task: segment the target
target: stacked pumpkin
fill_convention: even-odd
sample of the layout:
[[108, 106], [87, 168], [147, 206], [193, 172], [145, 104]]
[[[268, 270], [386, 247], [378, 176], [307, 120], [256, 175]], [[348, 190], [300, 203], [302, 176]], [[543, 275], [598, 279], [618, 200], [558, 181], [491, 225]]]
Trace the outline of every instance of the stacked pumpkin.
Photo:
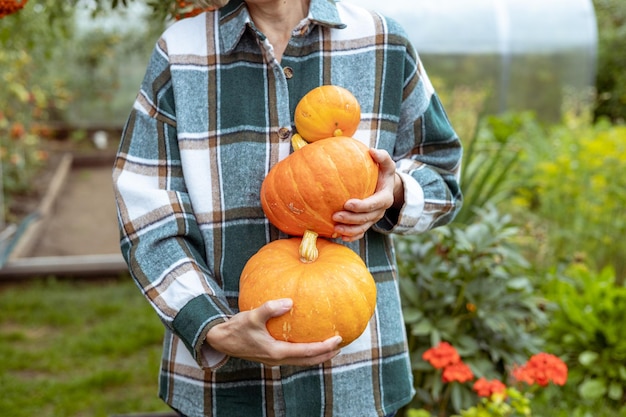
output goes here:
[[273, 167], [262, 184], [261, 201], [264, 212], [272, 224], [285, 233], [294, 237], [274, 241], [264, 246], [247, 262], [241, 275], [239, 305], [241, 311], [253, 309], [272, 299], [291, 298], [294, 304], [290, 312], [267, 322], [268, 331], [277, 339], [292, 342], [317, 342], [336, 335], [342, 336], [342, 346], [349, 344], [362, 334], [374, 312], [376, 301], [376, 287], [372, 276], [359, 256], [349, 248], [328, 239], [336, 237], [332, 215], [342, 210], [346, 201], [352, 198], [362, 199], [374, 194], [378, 177], [378, 166], [370, 156], [368, 147], [351, 137], [360, 123], [360, 105], [354, 96], [342, 87], [327, 85], [312, 90], [302, 98], [295, 110], [295, 123], [297, 132], [292, 139], [294, 152]]

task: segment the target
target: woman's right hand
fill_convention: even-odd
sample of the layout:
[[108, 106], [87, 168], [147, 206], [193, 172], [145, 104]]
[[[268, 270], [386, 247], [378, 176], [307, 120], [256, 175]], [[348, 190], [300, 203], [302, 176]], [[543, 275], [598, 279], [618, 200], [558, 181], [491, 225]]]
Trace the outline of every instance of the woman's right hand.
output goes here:
[[341, 336], [334, 336], [322, 342], [306, 343], [293, 343], [276, 340], [267, 332], [266, 323], [270, 318], [287, 314], [294, 304], [291, 299], [270, 300], [258, 308], [253, 310], [237, 313], [227, 321], [214, 326], [207, 333], [206, 340], [212, 348], [229, 356], [262, 363], [269, 366], [286, 365], [309, 366], [317, 365], [333, 358], [340, 352], [339, 345], [341, 341]]

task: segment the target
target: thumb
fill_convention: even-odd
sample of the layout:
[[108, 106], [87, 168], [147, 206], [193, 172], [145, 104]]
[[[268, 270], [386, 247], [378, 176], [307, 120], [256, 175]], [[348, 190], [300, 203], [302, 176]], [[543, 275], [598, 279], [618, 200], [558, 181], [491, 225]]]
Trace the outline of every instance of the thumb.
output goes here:
[[265, 321], [269, 320], [271, 318], [280, 316], [288, 312], [293, 306], [293, 301], [287, 297], [283, 299], [271, 300], [267, 302], [260, 307], [261, 318]]
[[386, 150], [378, 149], [374, 148], [370, 148], [370, 154], [373, 160], [380, 165], [381, 169], [388, 170], [395, 170], [395, 163]]

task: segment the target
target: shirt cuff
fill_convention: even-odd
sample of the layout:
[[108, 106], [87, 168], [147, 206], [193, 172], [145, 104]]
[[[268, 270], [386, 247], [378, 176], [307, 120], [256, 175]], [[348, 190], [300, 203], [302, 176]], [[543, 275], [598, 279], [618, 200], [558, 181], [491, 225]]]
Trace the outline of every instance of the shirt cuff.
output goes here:
[[174, 319], [172, 325], [174, 331], [183, 342], [192, 354], [198, 365], [204, 368], [214, 368], [222, 366], [227, 361], [228, 357], [212, 348], [206, 341], [206, 335], [212, 327], [227, 320], [228, 316], [222, 309], [222, 303], [215, 297], [203, 294], [189, 301], [179, 312]]
[[423, 189], [415, 179], [409, 174], [397, 172], [403, 182], [404, 192], [404, 204], [399, 210], [392, 208], [388, 209], [384, 217], [376, 224], [376, 228], [382, 232], [393, 233], [400, 234], [415, 230], [420, 223], [424, 209], [425, 202]]
[[224, 353], [218, 351], [213, 348], [205, 341], [203, 342], [200, 347], [199, 365], [203, 368], [207, 368], [211, 370], [215, 370], [223, 366], [229, 360], [229, 356]]

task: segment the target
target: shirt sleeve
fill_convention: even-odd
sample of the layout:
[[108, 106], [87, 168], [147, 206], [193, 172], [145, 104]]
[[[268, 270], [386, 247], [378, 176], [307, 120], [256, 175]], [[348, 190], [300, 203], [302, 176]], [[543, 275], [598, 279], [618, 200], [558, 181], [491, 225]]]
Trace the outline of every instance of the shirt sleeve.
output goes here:
[[113, 180], [121, 238], [121, 250], [133, 278], [160, 317], [161, 321], [183, 341], [201, 367], [217, 366], [224, 362], [224, 356], [212, 350], [205, 342], [205, 336], [211, 327], [228, 319], [232, 312], [220, 287], [215, 281], [204, 259], [205, 247], [184, 183], [177, 140], [176, 115], [166, 45], [161, 40], [153, 52], [143, 83], [123, 132], [113, 171]]
[[379, 232], [401, 234], [420, 233], [451, 222], [462, 205], [462, 195], [459, 183], [462, 155], [462, 144], [457, 134], [453, 128], [417, 54], [407, 41], [407, 52], [404, 64], [405, 74], [405, 81], [396, 141], [392, 156], [396, 163], [397, 171], [403, 181], [405, 196], [405, 205], [399, 210], [390, 208], [384, 217], [374, 226]]

